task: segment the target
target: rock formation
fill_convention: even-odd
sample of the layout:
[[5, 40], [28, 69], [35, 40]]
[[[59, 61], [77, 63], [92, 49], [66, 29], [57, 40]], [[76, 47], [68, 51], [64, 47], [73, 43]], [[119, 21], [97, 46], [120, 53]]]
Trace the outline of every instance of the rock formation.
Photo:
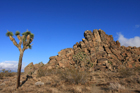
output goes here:
[[[132, 68], [140, 65], [140, 47], [130, 47], [120, 46], [120, 45], [119, 41], [114, 42], [112, 35], [107, 35], [103, 30], [99, 29], [99, 30], [96, 29], [92, 32], [88, 30], [84, 32], [84, 38], [78, 43], [77, 41], [75, 45], [73, 45], [73, 48], [68, 48], [64, 49], [57, 53], [59, 54], [55, 56], [51, 56], [49, 62], [43, 66], [44, 70], [45, 68], [48, 69], [67, 68], [72, 66], [78, 68], [80, 68], [80, 70], [93, 71], [101, 70], [102, 71], [117, 71], [120, 67], [124, 66], [130, 68]], [[26, 74], [27, 73], [31, 70], [32, 74], [33, 73], [38, 70], [37, 69], [38, 66], [34, 66], [33, 63], [30, 63], [24, 70]], [[32, 65], [32, 69], [28, 67], [30, 66], [29, 65]]]
[[32, 61], [31, 63], [27, 65], [24, 69], [24, 72], [28, 75], [30, 75], [34, 73], [35, 75], [37, 73], [38, 69], [39, 68], [45, 65], [41, 62], [37, 64], [33, 65], [33, 62]]

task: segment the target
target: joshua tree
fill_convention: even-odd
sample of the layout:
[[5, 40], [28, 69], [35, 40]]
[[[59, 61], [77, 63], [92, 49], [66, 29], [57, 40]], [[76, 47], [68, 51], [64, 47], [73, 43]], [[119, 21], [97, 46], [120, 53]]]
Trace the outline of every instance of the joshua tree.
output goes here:
[[[18, 31], [16, 31], [15, 35], [16, 35], [20, 42], [19, 43], [18, 45], [17, 43], [13, 37], [12, 38], [13, 34], [13, 33], [8, 31], [7, 29], [8, 33], [7, 31], [6, 36], [8, 36], [15, 46], [19, 49], [20, 53], [18, 67], [17, 73], [18, 71], [17, 76], [17, 84], [16, 88], [18, 88], [20, 85], [20, 78], [22, 63], [22, 59], [24, 51], [29, 48], [30, 50], [33, 44], [31, 44], [32, 40], [33, 42], [34, 34], [32, 34], [29, 30], [28, 32], [28, 28], [27, 31], [21, 34], [24, 36], [20, 36], [20, 32]], [[23, 49], [21, 48], [21, 44], [23, 44]]]

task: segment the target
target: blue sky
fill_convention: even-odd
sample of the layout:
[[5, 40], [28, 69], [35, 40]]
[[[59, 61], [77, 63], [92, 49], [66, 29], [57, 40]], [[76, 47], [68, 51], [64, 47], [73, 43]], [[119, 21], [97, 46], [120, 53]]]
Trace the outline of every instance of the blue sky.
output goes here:
[[[1, 0], [0, 3], [0, 42], [1, 40], [0, 47], [0, 65], [1, 69], [6, 69], [6, 70], [10, 69], [14, 71], [17, 71], [19, 57], [19, 53], [20, 53], [18, 49], [6, 35], [7, 30], [11, 31], [15, 34], [18, 29], [22, 33], [28, 29], [32, 33], [34, 34], [34, 39], [32, 43], [33, 44], [32, 49], [26, 49], [23, 56], [22, 65], [22, 72], [24, 71], [23, 69], [30, 63], [36, 64], [42, 61], [45, 65], [49, 61], [49, 57], [58, 55], [58, 52], [66, 48], [73, 48], [73, 46], [76, 42], [80, 42], [84, 36], [84, 32], [87, 30], [101, 29], [105, 31], [109, 35], [113, 35], [114, 41], [120, 40], [121, 45], [128, 46], [133, 46], [140, 47], [140, 33], [139, 35], [140, 29], [140, 0]], [[18, 44], [19, 43], [18, 38], [14, 35], [14, 37]]]

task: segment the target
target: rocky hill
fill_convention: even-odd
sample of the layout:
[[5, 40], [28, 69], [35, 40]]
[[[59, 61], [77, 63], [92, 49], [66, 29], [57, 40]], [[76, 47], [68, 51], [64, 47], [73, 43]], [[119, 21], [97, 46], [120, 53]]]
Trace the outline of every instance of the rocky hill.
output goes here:
[[116, 72], [121, 67], [126, 67], [131, 68], [136, 67], [140, 65], [140, 47], [130, 47], [120, 46], [120, 42], [118, 41], [115, 42], [113, 39], [112, 35], [107, 35], [103, 30], [99, 29], [100, 30], [94, 29], [92, 33], [90, 30], [86, 30], [84, 33], [84, 38], [78, 43], [77, 41], [75, 45], [73, 45], [73, 48], [68, 48], [64, 49], [57, 53], [59, 54], [55, 56], [52, 56], [48, 59], [50, 59], [48, 63], [44, 65], [42, 64], [37, 64], [33, 65], [33, 62], [29, 64], [29, 65], [25, 67], [24, 72], [28, 74], [29, 72], [33, 74], [36, 74], [38, 70], [39, 67], [41, 67], [45, 69], [54, 69], [61, 68], [63, 69], [71, 67], [79, 68], [79, 70], [94, 71], [100, 70], [103, 71], [111, 71]]

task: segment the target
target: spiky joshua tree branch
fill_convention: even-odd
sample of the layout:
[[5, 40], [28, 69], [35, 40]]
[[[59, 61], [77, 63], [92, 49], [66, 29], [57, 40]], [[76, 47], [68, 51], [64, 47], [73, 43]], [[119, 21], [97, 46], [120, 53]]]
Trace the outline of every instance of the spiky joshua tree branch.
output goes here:
[[[6, 36], [8, 36], [15, 46], [19, 49], [20, 53], [18, 67], [17, 73], [18, 71], [17, 76], [17, 83], [16, 87], [17, 89], [20, 85], [20, 78], [22, 63], [22, 59], [24, 51], [29, 48], [30, 50], [33, 44], [31, 44], [32, 40], [33, 42], [34, 34], [33, 35], [30, 31], [29, 32], [27, 28], [27, 31], [21, 34], [24, 36], [20, 36], [20, 32], [18, 31], [16, 31], [15, 35], [16, 35], [20, 42], [19, 43], [18, 45], [17, 43], [13, 37], [12, 38], [13, 34], [13, 33], [7, 30], [8, 32], [7, 31]], [[21, 44], [23, 44], [23, 49], [21, 48]]]

